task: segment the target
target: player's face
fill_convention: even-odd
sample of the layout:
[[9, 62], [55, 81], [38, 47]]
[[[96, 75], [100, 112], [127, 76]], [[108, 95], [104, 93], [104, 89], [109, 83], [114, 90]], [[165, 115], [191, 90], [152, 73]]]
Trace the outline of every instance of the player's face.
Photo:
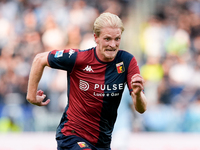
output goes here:
[[97, 55], [101, 61], [108, 62], [114, 60], [115, 57], [119, 49], [119, 47], [121, 39], [121, 30], [120, 28], [116, 28], [106, 27], [102, 29], [101, 28], [101, 32], [99, 36], [93, 35], [95, 36], [95, 40], [97, 44], [96, 50], [97, 54]]

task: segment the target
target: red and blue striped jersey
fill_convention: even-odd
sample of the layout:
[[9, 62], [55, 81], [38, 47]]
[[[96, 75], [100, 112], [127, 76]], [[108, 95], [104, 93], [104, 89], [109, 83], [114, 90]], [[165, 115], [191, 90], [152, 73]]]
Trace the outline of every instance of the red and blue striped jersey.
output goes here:
[[116, 119], [117, 115], [117, 111], [125, 85], [126, 83], [131, 93], [131, 88], [130, 84], [132, 76], [137, 73], [140, 73], [135, 57], [131, 54], [123, 50], [119, 50], [114, 60], [110, 62], [103, 62], [97, 57], [95, 48], [85, 50], [72, 49], [64, 50], [54, 50], [49, 53], [48, 58], [48, 62], [50, 67], [67, 71], [67, 79], [68, 89], [67, 93], [68, 99], [68, 103], [64, 112], [60, 123], [57, 130], [57, 138], [62, 136], [75, 135], [83, 138], [87, 140], [92, 144], [97, 147], [110, 147], [111, 136]]

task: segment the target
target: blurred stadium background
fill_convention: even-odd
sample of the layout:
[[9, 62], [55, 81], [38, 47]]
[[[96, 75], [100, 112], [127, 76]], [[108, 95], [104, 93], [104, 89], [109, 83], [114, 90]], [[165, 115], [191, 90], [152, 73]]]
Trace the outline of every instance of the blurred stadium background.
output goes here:
[[118, 119], [114, 130], [112, 148], [115, 150], [199, 150], [200, 128], [200, 1], [198, 0], [83, 0], [0, 0], [0, 150], [51, 150], [56, 149], [55, 135], [55, 131], [60, 119], [64, 108], [67, 103], [66, 94], [66, 72], [46, 68], [40, 84], [39, 88], [43, 90], [51, 100], [50, 104], [46, 107], [38, 107], [30, 104], [25, 100], [26, 95], [28, 76], [33, 58], [37, 53], [57, 49], [77, 48], [83, 49], [95, 46], [93, 38], [92, 28], [94, 20], [99, 14], [105, 11], [111, 12], [120, 16], [123, 21], [125, 26], [125, 30], [122, 38], [121, 49], [125, 49], [134, 55], [138, 61], [141, 71], [141, 73], [145, 80], [145, 91], [148, 101], [148, 109], [145, 113], [141, 115], [134, 111], [127, 91], [124, 93], [122, 102], [120, 106]]

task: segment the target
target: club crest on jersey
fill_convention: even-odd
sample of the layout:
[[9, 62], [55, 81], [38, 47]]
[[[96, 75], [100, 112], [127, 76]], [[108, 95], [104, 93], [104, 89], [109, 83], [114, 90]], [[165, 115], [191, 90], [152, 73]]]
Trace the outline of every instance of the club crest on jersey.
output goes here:
[[88, 147], [88, 145], [84, 142], [77, 142], [77, 143], [81, 149], [82, 148]]
[[56, 58], [64, 56], [63, 55], [64, 50], [59, 50], [61, 51], [57, 51], [54, 57]]
[[117, 72], [119, 73], [123, 73], [125, 70], [124, 64], [125, 63], [121, 62], [116, 64]]

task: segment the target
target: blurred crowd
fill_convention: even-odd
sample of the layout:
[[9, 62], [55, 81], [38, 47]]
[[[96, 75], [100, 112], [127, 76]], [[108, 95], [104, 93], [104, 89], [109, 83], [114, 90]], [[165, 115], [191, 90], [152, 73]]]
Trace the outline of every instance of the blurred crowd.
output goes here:
[[142, 33], [140, 39], [141, 43], [141, 47], [144, 53], [144, 63], [141, 67], [141, 73], [146, 81], [146, 94], [148, 98], [149, 105], [147, 113], [144, 116], [144, 126], [146, 131], [160, 131], [199, 132], [200, 130], [200, 56], [200, 0], [175, 0], [155, 7], [154, 15], [150, 16], [143, 26]]
[[[145, 80], [145, 93], [148, 100], [148, 109], [142, 116], [131, 110], [132, 106], [129, 100], [123, 100], [131, 98], [124, 95], [121, 106], [127, 106], [118, 111], [130, 109], [132, 122], [127, 121], [131, 131], [137, 132], [148, 131], [166, 132], [170, 131], [175, 132], [200, 132], [200, 0], [154, 0], [150, 1], [124, 0], [36, 0], [0, 0], [0, 132], [11, 131], [54, 131], [59, 121], [64, 108], [67, 102], [66, 89], [66, 72], [52, 69], [46, 68], [40, 83], [39, 88], [43, 90], [51, 101], [47, 107], [37, 107], [30, 104], [26, 101], [26, 96], [28, 77], [32, 61], [35, 55], [40, 52], [49, 51], [55, 49], [62, 49], [73, 48], [84, 49], [95, 46], [92, 29], [95, 18], [101, 13], [106, 11], [114, 13], [121, 17], [125, 26], [121, 48], [131, 52], [136, 58], [140, 67], [141, 73]], [[118, 118], [118, 123], [126, 122], [124, 116]], [[148, 7], [142, 8], [147, 3], [154, 3], [153, 7]], [[133, 43], [136, 43], [137, 50], [127, 48], [132, 47]], [[143, 11], [150, 9], [146, 16], [142, 16]], [[130, 37], [130, 34], [135, 35], [138, 41]]]

